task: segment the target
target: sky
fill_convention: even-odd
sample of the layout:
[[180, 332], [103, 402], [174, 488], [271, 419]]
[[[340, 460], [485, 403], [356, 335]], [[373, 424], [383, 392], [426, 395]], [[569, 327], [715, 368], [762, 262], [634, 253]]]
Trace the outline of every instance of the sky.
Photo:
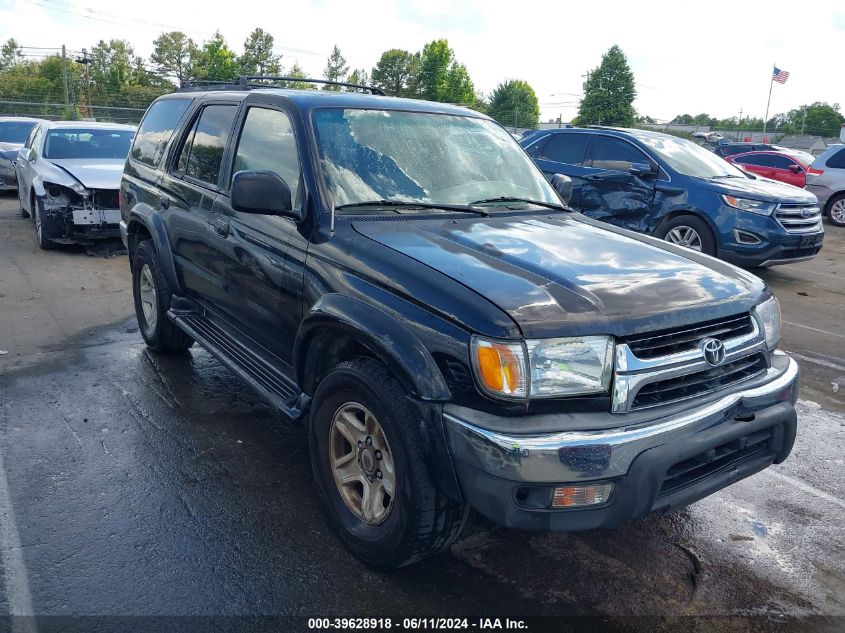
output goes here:
[[[462, 0], [321, 0], [220, 2], [191, 0], [145, 0], [142, 4], [107, 0], [0, 0], [0, 42], [13, 36], [22, 46], [55, 48], [65, 44], [71, 51], [90, 47], [101, 39], [128, 39], [138, 55], [150, 56], [153, 39], [163, 31], [182, 30], [199, 43], [218, 29], [238, 54], [248, 33], [258, 25], [273, 34], [285, 68], [297, 61], [311, 77], [320, 77], [328, 54], [336, 43], [352, 67], [371, 69], [383, 51], [394, 47], [415, 51], [433, 39], [446, 37], [460, 62], [465, 63], [478, 91], [489, 94], [503, 79], [524, 79], [536, 90], [544, 121], [561, 116], [565, 122], [575, 116], [585, 73], [599, 64], [602, 54], [615, 43], [626, 53], [637, 83], [636, 112], [663, 121], [682, 113], [724, 116], [764, 116], [773, 63], [791, 74], [786, 84], [773, 84], [771, 114], [817, 101], [845, 104], [845, 56], [845, 0], [816, 0], [808, 5], [791, 1], [636, 2], [611, 0], [601, 2]], [[42, 52], [33, 48], [24, 50], [30, 55]]]

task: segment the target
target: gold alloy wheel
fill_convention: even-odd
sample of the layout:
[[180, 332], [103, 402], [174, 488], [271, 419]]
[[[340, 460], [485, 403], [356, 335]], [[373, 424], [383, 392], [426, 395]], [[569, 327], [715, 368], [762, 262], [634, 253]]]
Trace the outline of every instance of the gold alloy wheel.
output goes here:
[[351, 402], [341, 405], [334, 414], [330, 429], [329, 448], [329, 457], [336, 486], [345, 504], [356, 517], [370, 525], [378, 525], [387, 518], [392, 508], [396, 486], [396, 480], [393, 457], [382, 427], [371, 412], [358, 403]]
[[152, 330], [156, 327], [157, 319], [157, 295], [152, 272], [148, 264], [144, 264], [139, 275], [139, 292], [143, 315], [148, 326]]

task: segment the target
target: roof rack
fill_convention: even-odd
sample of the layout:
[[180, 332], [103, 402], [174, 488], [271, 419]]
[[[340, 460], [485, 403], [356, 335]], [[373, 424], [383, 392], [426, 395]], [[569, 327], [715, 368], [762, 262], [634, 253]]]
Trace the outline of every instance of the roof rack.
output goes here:
[[208, 81], [204, 80], [190, 81], [183, 81], [179, 91], [226, 90], [248, 90], [254, 88], [274, 87], [265, 83], [256, 83], [264, 81], [307, 83], [336, 86], [356, 89], [366, 91], [374, 95], [387, 96], [382, 89], [372, 86], [343, 82], [297, 77], [279, 76], [247, 75], [237, 77], [230, 81]]

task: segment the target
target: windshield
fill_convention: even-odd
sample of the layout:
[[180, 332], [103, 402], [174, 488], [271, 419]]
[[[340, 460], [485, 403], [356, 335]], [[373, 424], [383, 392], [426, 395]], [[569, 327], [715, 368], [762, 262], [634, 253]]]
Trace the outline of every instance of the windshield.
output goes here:
[[0, 121], [0, 142], [17, 143], [23, 144], [26, 140], [31, 130], [36, 124], [36, 122], [9, 121], [5, 122]]
[[317, 110], [313, 115], [323, 171], [335, 198], [335, 206], [382, 200], [435, 204], [466, 205], [485, 199], [504, 197], [529, 199], [560, 205], [560, 199], [509, 133], [491, 121], [472, 117], [412, 112], [330, 108]]
[[703, 178], [719, 178], [734, 177], [745, 178], [744, 173], [714, 153], [690, 141], [681, 138], [661, 136], [661, 137], [644, 136], [638, 139], [652, 149], [670, 167], [681, 174]]
[[55, 159], [126, 159], [135, 131], [129, 130], [78, 128], [51, 129], [48, 133], [44, 148], [44, 158]]

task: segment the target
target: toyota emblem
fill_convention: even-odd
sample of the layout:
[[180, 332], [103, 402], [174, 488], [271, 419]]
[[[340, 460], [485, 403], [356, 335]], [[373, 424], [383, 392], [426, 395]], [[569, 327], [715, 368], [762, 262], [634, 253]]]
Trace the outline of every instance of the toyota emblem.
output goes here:
[[706, 338], [701, 341], [700, 344], [705, 360], [712, 366], [719, 366], [724, 362], [726, 354], [724, 346], [721, 340], [713, 338]]

